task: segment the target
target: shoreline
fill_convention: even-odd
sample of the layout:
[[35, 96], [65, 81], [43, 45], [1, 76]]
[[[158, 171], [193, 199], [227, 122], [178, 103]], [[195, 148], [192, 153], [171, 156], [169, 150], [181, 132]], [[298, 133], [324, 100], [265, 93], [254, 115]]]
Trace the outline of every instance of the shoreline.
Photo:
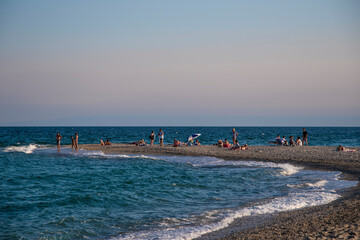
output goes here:
[[[301, 239], [354, 238], [352, 239], [360, 238], [360, 187], [358, 183], [357, 186], [345, 190], [340, 193], [342, 197], [328, 204], [271, 214], [258, 221], [256, 217], [247, 219], [256, 223], [251, 225], [244, 223], [244, 218], [237, 219], [228, 227], [203, 235], [197, 239]], [[137, 146], [126, 144], [114, 144], [110, 146], [101, 146], [97, 144], [80, 145], [81, 149], [92, 151], [101, 151], [107, 154], [115, 153], [126, 154], [165, 155], [198, 156], [208, 156], [220, 158], [225, 160], [252, 161], [258, 161], [280, 163], [289, 163], [296, 166], [301, 166], [309, 169], [329, 171], [340, 171], [344, 179], [360, 181], [360, 148], [355, 146], [356, 152], [337, 152], [334, 147], [317, 146], [299, 147], [265, 146], [250, 146], [248, 150], [238, 151], [233, 151], [215, 146], [210, 145], [206, 145], [186, 147], [176, 147], [168, 146], [160, 147], [159, 145], [149, 146]]]

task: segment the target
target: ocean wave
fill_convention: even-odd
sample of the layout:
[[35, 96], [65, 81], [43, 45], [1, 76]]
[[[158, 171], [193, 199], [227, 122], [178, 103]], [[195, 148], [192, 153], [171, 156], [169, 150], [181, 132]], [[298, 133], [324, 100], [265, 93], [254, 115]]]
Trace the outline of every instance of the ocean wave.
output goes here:
[[[307, 192], [305, 193], [293, 193], [286, 197], [282, 197], [276, 198], [266, 204], [249, 207], [244, 208], [230, 212], [225, 211], [224, 217], [218, 222], [197, 226], [187, 226], [178, 228], [168, 227], [165, 229], [153, 231], [146, 231], [124, 235], [113, 238], [115, 240], [127, 239], [125, 240], [139, 239], [194, 239], [211, 232], [216, 231], [229, 226], [236, 219], [248, 216], [253, 216], [293, 210], [308, 207], [326, 204], [338, 199], [341, 195], [327, 192]], [[213, 212], [209, 212], [208, 216], [213, 218]], [[173, 218], [170, 222], [176, 222]], [[169, 219], [164, 220], [169, 222]]]
[[171, 162], [184, 163], [196, 167], [204, 167], [237, 166], [255, 167], [268, 168], [276, 168], [280, 169], [279, 174], [285, 176], [293, 175], [304, 168], [302, 167], [298, 167], [290, 164], [284, 163], [279, 163], [281, 164], [270, 162], [244, 161], [230, 161], [217, 158], [213, 157], [198, 157], [176, 156], [159, 156], [160, 159]]
[[33, 144], [28, 144], [30, 145], [22, 146], [11, 146], [7, 147], [2, 151], [5, 152], [22, 152], [28, 154], [29, 154], [33, 153], [35, 149], [36, 149], [40, 146], [39, 145]]
[[288, 184], [287, 186], [291, 188], [304, 188], [308, 187], [313, 188], [320, 188], [325, 186], [328, 182], [327, 180], [320, 180], [314, 183], [304, 183], [292, 185], [293, 184]]

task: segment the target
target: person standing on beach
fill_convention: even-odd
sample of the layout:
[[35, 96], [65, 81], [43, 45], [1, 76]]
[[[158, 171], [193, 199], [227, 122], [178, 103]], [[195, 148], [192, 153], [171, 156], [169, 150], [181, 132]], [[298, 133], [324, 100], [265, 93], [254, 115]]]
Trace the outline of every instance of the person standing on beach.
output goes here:
[[62, 137], [59, 132], [58, 132], [56, 136], [56, 143], [58, 148], [60, 148], [60, 141], [62, 138]]
[[73, 136], [71, 136], [71, 149], [74, 150], [75, 146], [75, 140]]
[[164, 138], [164, 131], [163, 133], [162, 129], [160, 129], [158, 135], [160, 143], [161, 146], [165, 145], [163, 144]]
[[235, 128], [233, 128], [232, 131], [232, 136], [233, 144], [235, 144], [238, 136], [238, 134], [235, 130]]
[[78, 134], [76, 131], [75, 136], [75, 149], [78, 150]]
[[303, 128], [303, 137], [302, 142], [303, 144], [301, 145], [305, 146], [305, 142], [306, 142], [306, 146], [308, 146], [308, 140], [307, 142], [308, 135], [307, 130], [306, 132], [305, 128]]
[[155, 137], [154, 131], [152, 131], [149, 137], [150, 141], [150, 145], [154, 145], [153, 144]]

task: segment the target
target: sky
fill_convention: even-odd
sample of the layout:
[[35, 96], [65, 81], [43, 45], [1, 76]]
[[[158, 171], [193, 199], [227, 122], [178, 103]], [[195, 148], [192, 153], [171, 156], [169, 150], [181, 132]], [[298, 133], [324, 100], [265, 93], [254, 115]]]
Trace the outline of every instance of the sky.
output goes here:
[[353, 0], [343, 1], [280, 1], [198, 0], [168, 1], [164, 0], [140, 1], [78, 1], [2, 0], [0, 4], [0, 126], [360, 126], [360, 1]]

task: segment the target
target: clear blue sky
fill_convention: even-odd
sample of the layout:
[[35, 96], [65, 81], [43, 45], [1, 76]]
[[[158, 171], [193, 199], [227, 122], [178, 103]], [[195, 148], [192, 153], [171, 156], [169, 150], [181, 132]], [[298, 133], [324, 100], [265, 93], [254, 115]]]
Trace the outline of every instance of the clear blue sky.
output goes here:
[[215, 1], [207, 0], [189, 1], [18, 1], [2, 0], [0, 7], [0, 126], [13, 125], [163, 125], [296, 126], [360, 126], [360, 1]]

